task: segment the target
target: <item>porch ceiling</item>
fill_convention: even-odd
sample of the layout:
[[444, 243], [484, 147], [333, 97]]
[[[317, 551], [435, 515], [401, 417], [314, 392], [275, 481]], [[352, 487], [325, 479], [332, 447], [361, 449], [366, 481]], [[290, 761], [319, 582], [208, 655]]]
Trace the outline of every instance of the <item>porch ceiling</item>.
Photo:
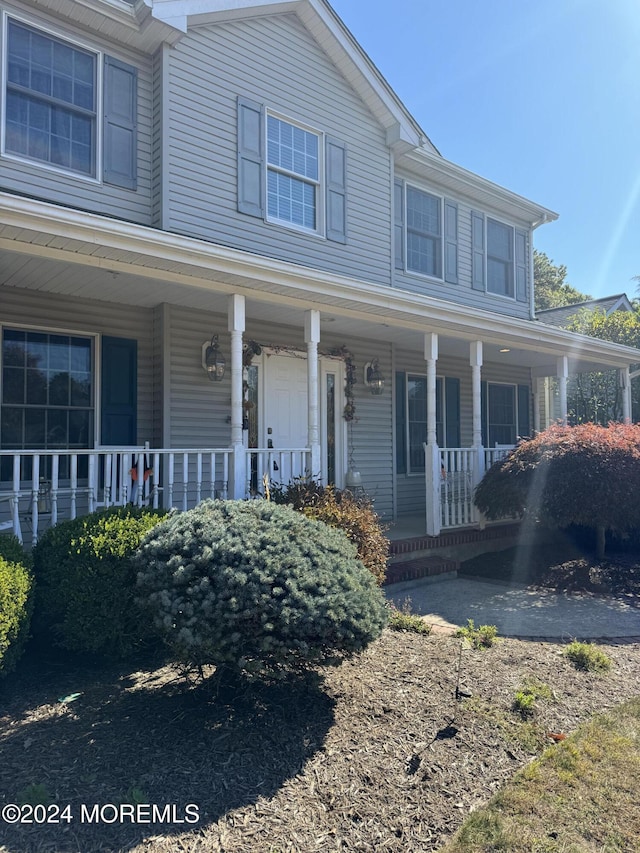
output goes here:
[[470, 340], [483, 340], [485, 361], [528, 367], [539, 374], [555, 373], [557, 356], [568, 355], [572, 371], [624, 366], [640, 361], [640, 351], [574, 335], [542, 323], [508, 318], [451, 303], [271, 259], [182, 236], [0, 193], [0, 285], [150, 308], [165, 302], [225, 314], [229, 293], [243, 293], [247, 299], [247, 318], [302, 327], [305, 310], [313, 307], [321, 311], [322, 329], [345, 339], [371, 338], [422, 352], [425, 332], [438, 332], [441, 354], [468, 360]]

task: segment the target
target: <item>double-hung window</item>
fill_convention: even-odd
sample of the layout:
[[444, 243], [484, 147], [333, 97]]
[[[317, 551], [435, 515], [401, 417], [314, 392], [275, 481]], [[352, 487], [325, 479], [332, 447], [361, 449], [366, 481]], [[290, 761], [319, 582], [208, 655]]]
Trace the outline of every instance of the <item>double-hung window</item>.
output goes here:
[[472, 285], [472, 289], [527, 303], [529, 295], [528, 254], [528, 232], [486, 216], [483, 212], [471, 211]]
[[506, 383], [489, 383], [483, 382], [481, 399], [482, 405], [482, 430], [483, 444], [490, 448], [496, 445], [514, 445], [519, 437], [527, 437], [530, 433], [530, 400], [531, 392], [528, 385], [518, 385]]
[[394, 184], [394, 252], [396, 269], [437, 279], [453, 284], [458, 284], [458, 205], [452, 200], [435, 195], [397, 178]]
[[487, 218], [487, 290], [492, 293], [513, 298], [514, 294], [514, 228], [494, 220]]
[[264, 105], [239, 96], [237, 100], [237, 202], [238, 212], [271, 223], [287, 226], [305, 235], [310, 234], [338, 243], [346, 244], [348, 228], [347, 175], [347, 149], [344, 143], [328, 135], [279, 116], [267, 109]]
[[7, 16], [5, 20], [6, 38], [6, 56], [4, 69], [2, 154], [39, 164], [77, 176], [132, 190], [137, 190], [137, 69], [117, 59], [43, 31]]
[[406, 187], [406, 218], [407, 268], [412, 271], [437, 278], [442, 278], [442, 226], [441, 199], [435, 196], [411, 186]]
[[91, 177], [96, 175], [97, 93], [97, 58], [95, 54], [9, 18], [7, 29], [6, 103], [5, 112], [5, 152], [35, 160]]
[[321, 139], [320, 135], [272, 115], [267, 114], [267, 210], [269, 219], [290, 224], [314, 232], [319, 228], [319, 200]]

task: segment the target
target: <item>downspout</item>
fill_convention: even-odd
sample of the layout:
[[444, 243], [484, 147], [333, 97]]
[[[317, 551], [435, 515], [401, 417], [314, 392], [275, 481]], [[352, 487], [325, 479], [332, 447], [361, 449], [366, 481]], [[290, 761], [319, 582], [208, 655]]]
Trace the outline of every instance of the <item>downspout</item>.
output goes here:
[[551, 221], [545, 213], [541, 218], [531, 223], [529, 232], [530, 250], [530, 303], [529, 307], [531, 320], [535, 320], [535, 303], [534, 280], [534, 266], [533, 243], [533, 232], [541, 225]]

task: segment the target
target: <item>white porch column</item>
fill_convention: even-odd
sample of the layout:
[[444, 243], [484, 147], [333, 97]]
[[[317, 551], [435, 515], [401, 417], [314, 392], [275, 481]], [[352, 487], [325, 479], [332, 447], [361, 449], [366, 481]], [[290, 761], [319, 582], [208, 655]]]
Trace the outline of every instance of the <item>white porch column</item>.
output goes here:
[[434, 536], [441, 532], [441, 463], [436, 432], [436, 365], [438, 354], [438, 335], [434, 333], [427, 333], [424, 337], [424, 356], [426, 361], [427, 377], [427, 431], [425, 449], [426, 526], [426, 534]]
[[[483, 344], [481, 340], [470, 342], [470, 364], [472, 377], [472, 445], [474, 452], [474, 461], [472, 477], [472, 485], [474, 489], [480, 482], [485, 474], [485, 454], [482, 439], [481, 369], [483, 364]], [[481, 529], [484, 527], [484, 519], [481, 515], [478, 519]]]
[[311, 476], [316, 480], [322, 480], [322, 470], [319, 419], [319, 380], [318, 357], [318, 346], [320, 339], [320, 312], [315, 309], [305, 311], [304, 335], [307, 346], [308, 416], [308, 443], [311, 453]]
[[630, 371], [629, 367], [619, 369], [619, 382], [622, 393], [622, 419], [624, 423], [631, 423], [631, 413], [632, 409], [631, 402], [631, 392]]
[[568, 356], [560, 356], [557, 360], [557, 372], [559, 396], [560, 418], [562, 424], [566, 425], [568, 413], [567, 395], [568, 373]]
[[537, 433], [541, 432], [541, 398], [543, 391], [543, 386], [544, 380], [538, 377], [533, 380], [533, 414], [534, 432]]
[[246, 469], [246, 451], [243, 444], [243, 366], [242, 362], [243, 344], [243, 334], [245, 330], [245, 301], [244, 296], [237, 294], [231, 294], [228, 301], [228, 328], [231, 338], [231, 416], [232, 478], [229, 490], [231, 496], [235, 499], [244, 499], [247, 492]]
[[472, 447], [482, 447], [481, 396], [481, 370], [483, 362], [483, 346], [482, 341], [474, 341], [470, 343], [470, 363], [472, 375]]

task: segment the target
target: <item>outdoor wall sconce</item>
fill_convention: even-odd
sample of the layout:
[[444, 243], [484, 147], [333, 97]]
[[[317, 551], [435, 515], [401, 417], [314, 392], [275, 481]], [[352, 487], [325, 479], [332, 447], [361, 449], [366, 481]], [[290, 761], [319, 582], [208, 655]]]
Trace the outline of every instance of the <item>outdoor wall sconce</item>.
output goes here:
[[383, 392], [385, 381], [383, 376], [380, 370], [377, 357], [370, 362], [366, 363], [364, 367], [364, 384], [369, 388], [372, 395], [381, 395]]
[[226, 365], [226, 359], [219, 350], [218, 339], [218, 335], [213, 335], [209, 344], [206, 343], [202, 345], [202, 365], [207, 374], [210, 381], [221, 381], [224, 377]]

